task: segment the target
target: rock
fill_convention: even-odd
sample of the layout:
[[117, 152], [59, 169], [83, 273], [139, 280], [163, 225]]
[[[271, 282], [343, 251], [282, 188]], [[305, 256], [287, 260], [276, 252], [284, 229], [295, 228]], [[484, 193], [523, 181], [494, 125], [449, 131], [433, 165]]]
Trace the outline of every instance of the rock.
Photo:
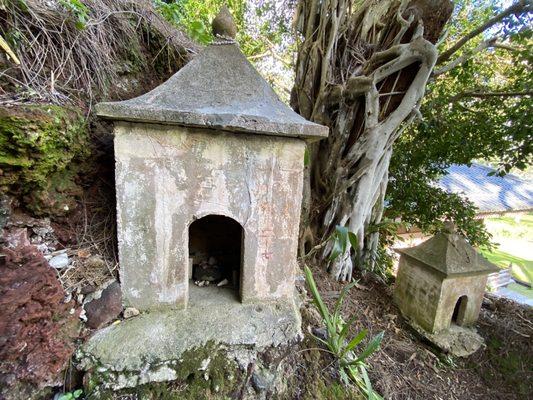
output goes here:
[[[49, 104], [21, 104], [11, 107], [0, 107], [0, 137], [10, 139], [0, 144], [0, 152], [4, 155], [8, 155], [8, 164], [2, 164], [3, 173], [0, 177], [0, 182], [4, 193], [11, 194], [19, 200], [24, 208], [31, 210], [33, 215], [53, 215], [62, 216], [68, 214], [65, 205], [70, 209], [76, 207], [76, 197], [80, 195], [82, 189], [76, 182], [76, 169], [71, 161], [81, 160], [90, 154], [91, 149], [88, 144], [87, 125], [83, 110], [71, 107], [65, 107]], [[21, 195], [20, 186], [24, 187], [24, 195]]]
[[61, 269], [66, 268], [69, 264], [69, 260], [68, 255], [64, 252], [59, 254], [52, 257], [48, 262], [50, 266], [56, 269]]
[[25, 247], [31, 245], [28, 237], [28, 233], [26, 228], [13, 228], [7, 232], [4, 237], [5, 241], [7, 247], [12, 248]]
[[327, 340], [328, 335], [325, 327], [321, 327], [319, 328], [313, 327], [312, 330], [312, 334], [320, 339], [325, 340]]
[[139, 315], [141, 313], [136, 308], [130, 307], [126, 307], [123, 313], [123, 317], [126, 319]]
[[[43, 255], [32, 245], [13, 249], [3, 248], [6, 255], [6, 264], [0, 267], [0, 312], [2, 316], [0, 320], [0, 390], [0, 398], [36, 398], [37, 387], [55, 386], [63, 384], [63, 376], [61, 372], [67, 365], [75, 348], [75, 342], [79, 329], [78, 316], [70, 313], [74, 303], [65, 303], [65, 293], [55, 271], [49, 267]], [[32, 396], [10, 396], [11, 389], [22, 382], [34, 385]]]
[[220, 287], [224, 286], [229, 284], [229, 283], [228, 279], [224, 279], [218, 283], [217, 286]]
[[[7, 222], [10, 216], [11, 212], [11, 207], [12, 199], [4, 194], [0, 194], [0, 231], [3, 229]], [[1, 171], [0, 174], [1, 176]]]
[[265, 391], [267, 387], [266, 386], [265, 382], [263, 380], [257, 373], [253, 373], [252, 377], [251, 375], [251, 380], [252, 386], [256, 392], [258, 394]]
[[120, 286], [118, 282], [114, 281], [103, 290], [99, 298], [95, 298], [84, 305], [87, 317], [87, 326], [94, 329], [99, 328], [109, 323], [113, 320], [117, 318], [122, 311], [122, 299]]
[[97, 289], [97, 287], [93, 285], [89, 284], [87, 284], [82, 287], [80, 291], [80, 294], [85, 295], [87, 295], [96, 291]]
[[483, 338], [478, 334], [474, 328], [463, 327], [453, 324], [448, 329], [435, 333], [429, 333], [412, 321], [409, 321], [410, 325], [420, 334], [439, 348], [444, 352], [451, 354], [458, 357], [467, 357], [477, 351], [484, 343]]
[[323, 326], [324, 322], [324, 320], [319, 312], [314, 305], [315, 304], [309, 304], [306, 306], [302, 307], [302, 316], [305, 321], [309, 322], [311, 326]]
[[252, 375], [251, 380], [252, 386], [257, 393], [260, 393], [265, 391], [268, 389], [268, 385], [265, 379], [259, 373], [255, 372]]
[[217, 262], [216, 258], [211, 256], [208, 260], [208, 264], [211, 266], [215, 266], [217, 263]]

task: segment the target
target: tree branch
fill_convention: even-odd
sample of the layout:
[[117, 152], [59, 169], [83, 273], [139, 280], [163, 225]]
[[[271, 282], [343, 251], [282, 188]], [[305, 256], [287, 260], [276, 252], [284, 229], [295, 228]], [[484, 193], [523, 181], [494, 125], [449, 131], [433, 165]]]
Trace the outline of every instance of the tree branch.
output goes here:
[[437, 64], [441, 64], [450, 59], [452, 55], [460, 49], [469, 41], [509, 16], [515, 14], [532, 11], [533, 7], [531, 4], [531, 0], [519, 0], [518, 2], [512, 5], [500, 13], [491, 18], [482, 25], [471, 31], [454, 44], [453, 46], [441, 54], [438, 59]]
[[452, 103], [461, 99], [470, 97], [479, 98], [502, 97], [516, 97], [529, 96], [533, 95], [533, 91], [529, 90], [524, 91], [520, 91], [500, 92], [463, 92], [456, 95], [450, 98], [448, 102]]
[[468, 51], [442, 67], [433, 71], [432, 76], [435, 77], [447, 72], [458, 66], [463, 64], [471, 58], [476, 54], [486, 49], [491, 47], [495, 47], [497, 38], [493, 36], [493, 38], [486, 40], [482, 42], [471, 51]]

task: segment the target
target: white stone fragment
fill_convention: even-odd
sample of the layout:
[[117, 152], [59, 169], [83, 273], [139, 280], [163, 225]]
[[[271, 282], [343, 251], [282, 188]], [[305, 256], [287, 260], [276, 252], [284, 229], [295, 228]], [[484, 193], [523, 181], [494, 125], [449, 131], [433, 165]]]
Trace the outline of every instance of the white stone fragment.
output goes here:
[[228, 279], [224, 279], [218, 283], [217, 286], [220, 287], [224, 286], [229, 284], [229, 283]]
[[54, 268], [57, 269], [61, 269], [66, 268], [69, 264], [69, 259], [67, 254], [66, 253], [62, 253], [52, 257], [49, 261], [49, 265]]

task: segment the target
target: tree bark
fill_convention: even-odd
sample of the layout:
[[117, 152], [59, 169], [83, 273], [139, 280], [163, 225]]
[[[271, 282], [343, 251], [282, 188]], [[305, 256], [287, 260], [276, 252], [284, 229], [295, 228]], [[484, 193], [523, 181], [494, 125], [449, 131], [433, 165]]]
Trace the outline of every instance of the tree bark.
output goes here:
[[[294, 89], [291, 98], [292, 107], [306, 118], [330, 127], [330, 138], [309, 146], [309, 163], [307, 167], [301, 230], [301, 254], [314, 245], [319, 246], [331, 235], [336, 225], [345, 226], [358, 236], [358, 247], [340, 256], [329, 265], [331, 273], [339, 280], [350, 280], [354, 266], [372, 267], [378, 243], [378, 234], [372, 227], [381, 221], [392, 145], [407, 124], [417, 117], [419, 104], [437, 57], [435, 44], [452, 12], [452, 3], [447, 0], [301, 0], [297, 8], [296, 25], [301, 37], [299, 45]], [[331, 245], [321, 246], [319, 254], [325, 260], [331, 250]]]

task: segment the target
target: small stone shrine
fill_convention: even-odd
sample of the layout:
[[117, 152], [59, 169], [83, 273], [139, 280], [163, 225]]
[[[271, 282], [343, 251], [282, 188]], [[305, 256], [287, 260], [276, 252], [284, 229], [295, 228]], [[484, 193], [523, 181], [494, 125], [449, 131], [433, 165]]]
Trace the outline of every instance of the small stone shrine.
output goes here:
[[403, 314], [417, 330], [440, 347], [457, 355], [466, 355], [476, 350], [483, 341], [472, 329], [478, 318], [485, 290], [488, 275], [499, 270], [472, 247], [463, 236], [455, 232], [451, 224], [446, 224], [447, 232], [440, 233], [415, 247], [395, 250], [401, 254], [394, 292], [394, 299]]
[[244, 56], [234, 39], [235, 31], [230, 13], [226, 13], [223, 20], [219, 15], [213, 25], [217, 39], [166, 82], [148, 93], [127, 101], [98, 104], [97, 115], [115, 121], [114, 133], [120, 274], [124, 306], [140, 309], [141, 315], [104, 329], [94, 335], [84, 349], [85, 367], [90, 369], [96, 359], [115, 389], [157, 380], [175, 379], [179, 374], [174, 364], [186, 350], [212, 342], [263, 347], [291, 341], [300, 336], [300, 317], [294, 299], [297, 247], [306, 142], [327, 137], [328, 129], [304, 119], [284, 104]]

